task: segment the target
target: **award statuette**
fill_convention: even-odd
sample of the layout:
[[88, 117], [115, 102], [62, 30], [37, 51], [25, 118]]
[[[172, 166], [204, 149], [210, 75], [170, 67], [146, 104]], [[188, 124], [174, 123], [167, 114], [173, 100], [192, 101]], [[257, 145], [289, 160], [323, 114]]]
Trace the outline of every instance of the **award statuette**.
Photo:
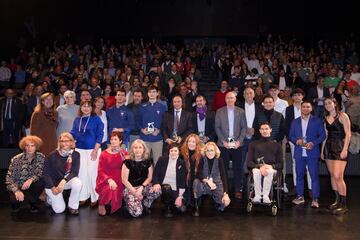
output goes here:
[[229, 137], [228, 140], [228, 145], [230, 149], [234, 149], [235, 147], [235, 140], [231, 137]]
[[150, 122], [149, 124], [148, 122], [148, 127], [146, 129], [149, 134], [151, 134], [155, 131], [154, 122]]
[[264, 156], [260, 157], [256, 159], [259, 165], [264, 165], [265, 164], [264, 160]]
[[204, 131], [200, 131], [199, 133], [198, 131], [198, 135], [201, 141], [204, 142], [205, 138], [205, 132]]
[[172, 135], [172, 140], [176, 142], [178, 142], [179, 138], [179, 137], [175, 131], [174, 131]]
[[305, 149], [306, 149], [307, 139], [307, 138], [305, 135], [302, 139], [302, 148]]

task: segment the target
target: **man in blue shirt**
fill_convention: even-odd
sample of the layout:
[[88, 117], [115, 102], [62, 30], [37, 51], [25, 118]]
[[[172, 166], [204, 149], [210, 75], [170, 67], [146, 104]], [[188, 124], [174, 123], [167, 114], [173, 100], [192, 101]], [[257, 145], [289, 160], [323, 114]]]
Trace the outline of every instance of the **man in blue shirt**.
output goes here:
[[140, 133], [140, 137], [146, 144], [150, 152], [152, 152], [154, 167], [157, 161], [162, 154], [163, 144], [163, 140], [160, 127], [161, 129], [164, 114], [166, 110], [165, 106], [157, 101], [157, 98], [159, 94], [158, 87], [151, 85], [148, 89], [148, 95], [149, 101], [141, 105], [140, 112], [140, 125], [141, 129]]
[[116, 131], [117, 131], [123, 132], [124, 140], [123, 138], [123, 143], [127, 147], [128, 147], [130, 135], [131, 130], [134, 128], [135, 124], [133, 114], [131, 110], [125, 106], [126, 97], [126, 93], [124, 89], [119, 89], [121, 90], [118, 90], [115, 96], [116, 104], [107, 111], [106, 116], [107, 114], [108, 124], [108, 132], [110, 133], [115, 130]]

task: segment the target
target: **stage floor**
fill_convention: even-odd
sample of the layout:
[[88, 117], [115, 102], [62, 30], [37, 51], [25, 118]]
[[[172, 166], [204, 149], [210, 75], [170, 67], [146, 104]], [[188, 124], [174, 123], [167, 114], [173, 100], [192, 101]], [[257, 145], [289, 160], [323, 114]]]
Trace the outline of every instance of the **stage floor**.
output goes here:
[[[347, 214], [340, 216], [334, 216], [326, 212], [325, 208], [331, 199], [329, 178], [324, 176], [321, 180], [321, 190], [320, 209], [315, 210], [310, 208], [310, 200], [305, 205], [299, 207], [291, 205], [291, 198], [285, 198], [283, 207], [276, 217], [272, 216], [270, 208], [255, 208], [249, 215], [245, 209], [245, 201], [241, 202], [233, 200], [229, 208], [222, 213], [216, 212], [211, 203], [207, 198], [201, 210], [201, 216], [197, 218], [191, 216], [190, 212], [182, 215], [176, 215], [168, 220], [162, 216], [159, 202], [154, 203], [153, 214], [134, 219], [124, 212], [120, 212], [110, 216], [99, 217], [96, 210], [88, 206], [80, 208], [80, 216], [72, 216], [65, 214], [51, 215], [50, 210], [43, 206], [40, 213], [32, 214], [25, 210], [12, 215], [6, 194], [3, 179], [0, 183], [0, 223], [0, 239], [188, 239], [219, 239], [223, 240], [228, 239], [291, 239], [315, 239], [319, 240], [326, 239], [336, 240], [359, 239], [360, 235], [360, 177], [350, 177], [346, 179], [348, 186], [349, 197], [348, 201], [350, 210]], [[1, 173], [2, 179], [5, 174]]]

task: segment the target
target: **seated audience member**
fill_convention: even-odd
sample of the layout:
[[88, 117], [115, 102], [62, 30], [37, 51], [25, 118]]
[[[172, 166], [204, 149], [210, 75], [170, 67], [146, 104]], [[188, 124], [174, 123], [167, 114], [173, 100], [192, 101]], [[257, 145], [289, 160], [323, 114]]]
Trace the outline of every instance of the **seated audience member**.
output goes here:
[[230, 204], [230, 199], [227, 193], [228, 191], [227, 179], [223, 160], [220, 157], [220, 151], [214, 142], [209, 142], [203, 147], [202, 152], [203, 157], [201, 160], [196, 170], [196, 176], [193, 184], [193, 188], [195, 201], [195, 209], [194, 216], [199, 216], [199, 207], [202, 194], [203, 195], [211, 195], [216, 204], [217, 210], [222, 211]]
[[80, 154], [74, 150], [75, 148], [75, 141], [70, 133], [65, 132], [60, 135], [58, 142], [58, 148], [50, 154], [45, 163], [44, 171], [45, 191], [48, 197], [47, 201], [50, 206], [51, 204], [52, 210], [56, 213], [60, 213], [64, 212], [66, 207], [63, 194], [64, 190], [72, 189], [71, 191], [68, 203], [68, 210], [70, 214], [77, 215], [79, 212], [79, 205], [80, 191], [82, 187], [82, 183], [78, 176], [80, 165]]
[[[271, 135], [272, 129], [269, 123], [261, 123], [260, 128], [261, 138], [250, 143], [247, 158], [247, 162], [248, 168], [252, 171], [253, 175], [255, 192], [255, 197], [251, 200], [254, 202], [260, 202], [262, 197], [264, 203], [271, 203], [269, 196], [274, 175], [278, 170], [282, 169], [282, 149], [280, 144], [273, 140], [272, 141]], [[261, 182], [263, 177], [263, 183]]]
[[185, 212], [186, 208], [184, 205], [184, 194], [186, 186], [186, 168], [184, 160], [180, 157], [179, 152], [180, 152], [178, 144], [171, 144], [169, 147], [169, 156], [160, 157], [155, 167], [153, 177], [153, 192], [161, 192], [162, 196], [162, 202], [166, 206], [165, 217], [172, 217], [172, 208], [174, 207], [181, 212]]
[[34, 136], [27, 136], [20, 141], [19, 146], [23, 152], [13, 157], [8, 170], [5, 183], [10, 196], [10, 200], [13, 212], [18, 212], [20, 209], [20, 204], [26, 201], [30, 203], [30, 212], [38, 212], [38, 199], [44, 188], [44, 184], [41, 178], [42, 177], [45, 157], [39, 150], [42, 144], [42, 140], [38, 137]]
[[143, 206], [145, 207], [145, 211], [149, 214], [151, 212], [150, 208], [152, 203], [156, 198], [160, 196], [160, 192], [156, 192], [152, 191], [151, 184], [153, 172], [153, 167], [149, 158], [149, 152], [143, 140], [137, 139], [132, 144], [129, 151], [130, 159], [125, 160], [122, 169], [121, 178], [123, 183], [125, 187], [124, 192], [124, 199], [128, 210], [131, 216], [135, 217], [139, 217], [143, 212]]
[[126, 151], [123, 149], [121, 147], [123, 137], [121, 132], [117, 131], [113, 131], [110, 136], [110, 146], [106, 150], [102, 152], [99, 158], [98, 173], [96, 181], [96, 186], [95, 190], [99, 195], [99, 201], [98, 212], [100, 216], [106, 215], [106, 210], [105, 206], [111, 204], [111, 213], [113, 213], [120, 209], [122, 205], [123, 193], [124, 188], [121, 179], [121, 169], [123, 162], [128, 155]]

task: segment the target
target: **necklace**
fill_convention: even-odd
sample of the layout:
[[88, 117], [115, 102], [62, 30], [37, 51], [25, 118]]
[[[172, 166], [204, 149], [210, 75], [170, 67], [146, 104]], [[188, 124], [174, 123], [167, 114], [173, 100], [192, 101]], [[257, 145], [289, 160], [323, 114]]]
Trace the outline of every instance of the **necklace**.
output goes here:
[[80, 122], [78, 132], [81, 132], [81, 128], [82, 122], [83, 117], [88, 117], [88, 118], [84, 126], [82, 134], [85, 134], [87, 126], [89, 122], [90, 118], [90, 116], [83, 116], [80, 118]]

